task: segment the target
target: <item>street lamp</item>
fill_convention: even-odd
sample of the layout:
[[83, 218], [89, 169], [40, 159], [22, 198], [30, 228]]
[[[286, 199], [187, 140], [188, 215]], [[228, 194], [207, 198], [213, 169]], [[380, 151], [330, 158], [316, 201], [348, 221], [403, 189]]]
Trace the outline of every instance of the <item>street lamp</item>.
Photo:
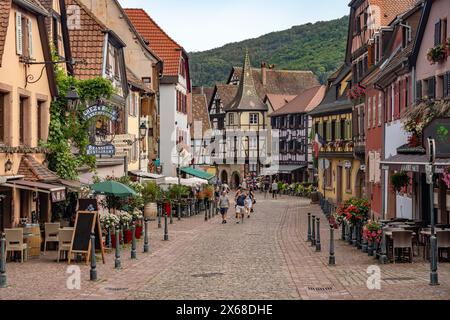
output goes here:
[[146, 123], [142, 122], [139, 128], [140, 136], [142, 141], [146, 136], [148, 127], [147, 129]]
[[75, 112], [80, 101], [80, 98], [73, 84], [71, 86], [67, 92], [66, 95], [67, 103], [67, 107], [69, 112]]

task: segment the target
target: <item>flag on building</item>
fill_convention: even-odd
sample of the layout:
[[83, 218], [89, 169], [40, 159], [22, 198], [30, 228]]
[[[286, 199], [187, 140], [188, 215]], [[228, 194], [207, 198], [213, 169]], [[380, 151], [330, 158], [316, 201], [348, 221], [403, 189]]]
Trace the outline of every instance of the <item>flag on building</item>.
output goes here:
[[319, 151], [322, 146], [326, 143], [324, 139], [317, 133], [316, 132], [315, 138], [313, 142], [313, 150], [314, 156], [317, 160], [318, 159]]

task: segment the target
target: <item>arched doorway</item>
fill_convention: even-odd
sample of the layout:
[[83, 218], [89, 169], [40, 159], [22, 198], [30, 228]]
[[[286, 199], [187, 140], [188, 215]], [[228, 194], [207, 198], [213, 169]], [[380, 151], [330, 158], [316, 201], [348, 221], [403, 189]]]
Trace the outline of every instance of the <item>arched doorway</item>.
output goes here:
[[234, 184], [231, 186], [235, 189], [236, 189], [240, 186], [241, 182], [240, 176], [238, 172], [234, 172], [232, 175], [232, 179], [231, 183]]
[[221, 174], [221, 180], [222, 184], [228, 184], [228, 174], [226, 170], [223, 170]]

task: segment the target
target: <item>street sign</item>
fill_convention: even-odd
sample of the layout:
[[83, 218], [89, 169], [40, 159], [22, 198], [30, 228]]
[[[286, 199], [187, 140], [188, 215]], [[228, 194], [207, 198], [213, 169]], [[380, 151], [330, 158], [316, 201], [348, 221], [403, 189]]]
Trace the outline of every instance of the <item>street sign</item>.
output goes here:
[[85, 110], [83, 112], [83, 116], [85, 120], [89, 120], [95, 117], [104, 116], [108, 117], [109, 118], [114, 121], [117, 121], [119, 117], [117, 110], [103, 104], [98, 104], [89, 107]]

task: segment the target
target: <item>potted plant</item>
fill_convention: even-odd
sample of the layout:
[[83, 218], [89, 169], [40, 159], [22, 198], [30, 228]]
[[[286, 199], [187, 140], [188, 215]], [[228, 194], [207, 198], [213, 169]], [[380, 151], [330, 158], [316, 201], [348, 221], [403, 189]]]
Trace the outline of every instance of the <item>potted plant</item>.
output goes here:
[[391, 183], [394, 191], [399, 192], [401, 192], [403, 188], [408, 187], [410, 182], [410, 179], [407, 173], [403, 171], [395, 173], [391, 176]]
[[382, 234], [382, 229], [381, 224], [377, 221], [372, 220], [368, 220], [368, 222], [364, 225], [363, 230], [363, 236], [368, 242], [370, 246], [374, 243], [380, 244], [381, 240]]
[[443, 174], [443, 180], [446, 184], [448, 189], [450, 189], [450, 166], [448, 167], [447, 168]]
[[124, 241], [124, 243], [130, 243], [132, 240], [132, 232], [129, 228], [129, 227], [132, 222], [132, 215], [125, 211], [120, 211], [118, 214], [120, 221], [120, 223], [123, 229]]
[[117, 215], [108, 212], [100, 214], [100, 222], [103, 229], [111, 235], [111, 240], [112, 246], [114, 249], [116, 240], [115, 237], [115, 228], [120, 225], [120, 220], [118, 216]]
[[366, 199], [351, 198], [343, 203], [342, 205], [338, 207], [337, 211], [336, 220], [339, 222], [347, 221], [350, 225], [355, 226], [364, 223], [368, 216], [370, 208], [370, 202]]
[[141, 223], [143, 216], [142, 211], [135, 209], [131, 214], [132, 220], [135, 225], [135, 235], [136, 239], [140, 239], [143, 227]]
[[441, 44], [429, 49], [427, 53], [427, 57], [428, 61], [432, 64], [438, 63], [444, 61], [446, 58], [447, 52], [446, 47], [442, 44]]
[[148, 182], [143, 185], [142, 196], [144, 204], [144, 217], [148, 218], [152, 221], [156, 220], [157, 214], [157, 202], [162, 196], [161, 190], [155, 182]]

